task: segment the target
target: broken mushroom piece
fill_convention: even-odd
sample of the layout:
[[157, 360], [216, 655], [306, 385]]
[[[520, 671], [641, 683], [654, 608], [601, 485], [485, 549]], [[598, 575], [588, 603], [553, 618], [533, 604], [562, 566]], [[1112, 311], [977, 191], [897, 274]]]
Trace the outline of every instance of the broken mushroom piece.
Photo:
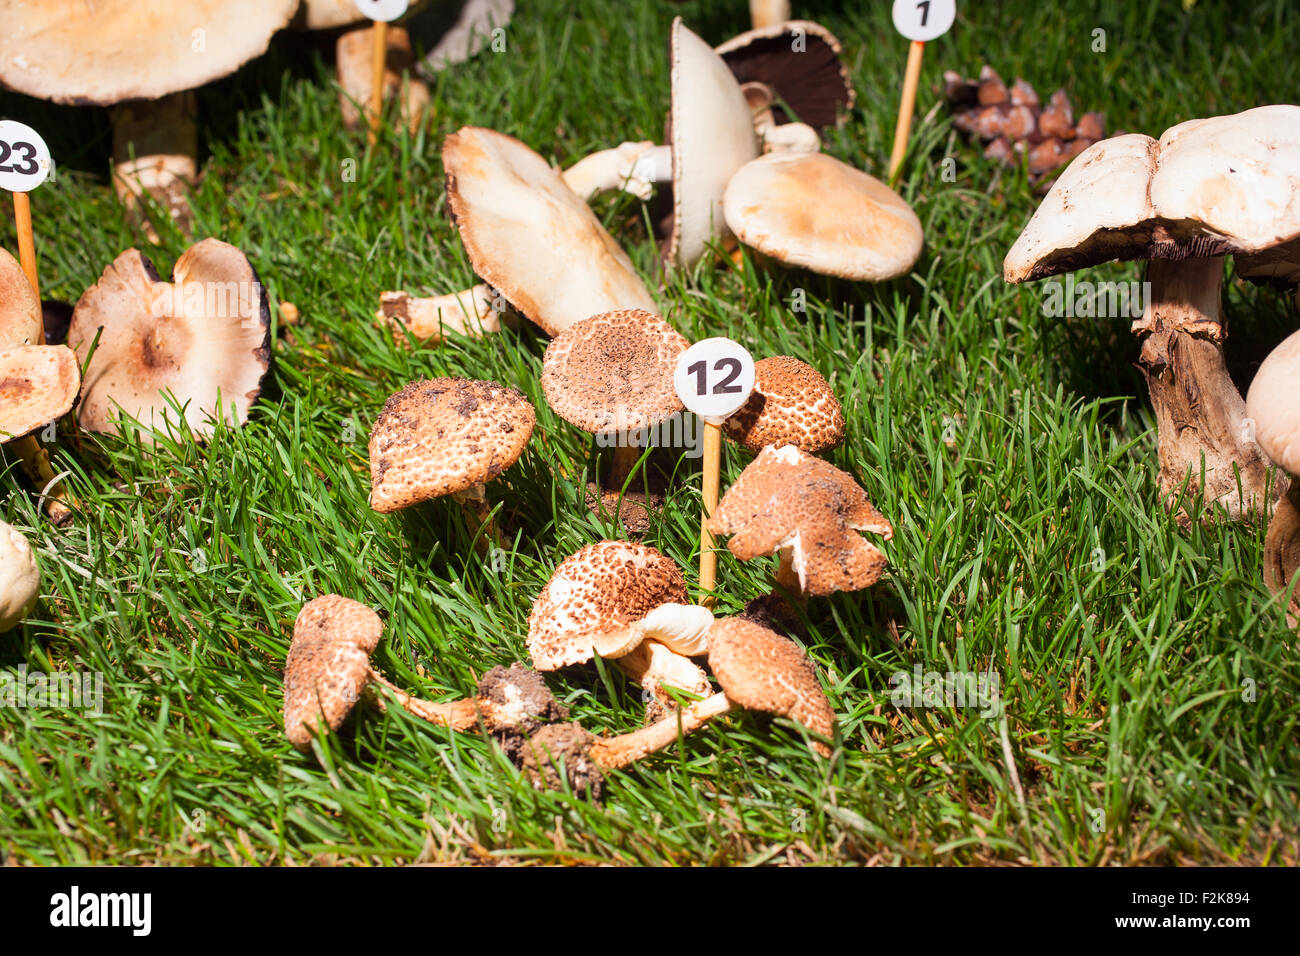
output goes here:
[[551, 337], [592, 314], [627, 309], [654, 310], [654, 301], [626, 255], [583, 200], [568, 187], [560, 173], [519, 140], [488, 129], [465, 127], [445, 139], [443, 150], [449, 208], [476, 274]]
[[[114, 118], [114, 188], [133, 216], [139, 216], [139, 196], [147, 193], [162, 204], [186, 233], [191, 215], [183, 195], [195, 177], [195, 100], [186, 92], [228, 75], [266, 51], [272, 35], [290, 22], [299, 0], [101, 0], [95, 3], [58, 0], [34, 3], [23, 0], [0, 0], [0, 85], [31, 96], [61, 104], [111, 106], [130, 103]], [[150, 225], [150, 241], [159, 241]]]
[[7, 632], [17, 626], [32, 610], [39, 595], [40, 585], [40, 573], [32, 548], [23, 534], [7, 523], [0, 521], [0, 633]]
[[[364, 123], [369, 125], [374, 50], [373, 27], [368, 26], [340, 34], [336, 46], [336, 74], [340, 89], [340, 107], [345, 129], [354, 130]], [[402, 27], [391, 24], [385, 30], [386, 49], [383, 79], [383, 100], [388, 101], [400, 96], [400, 114], [403, 128], [414, 134], [422, 125], [430, 103], [430, 91], [423, 81], [413, 76], [415, 64], [409, 33]]]
[[661, 317], [643, 310], [624, 310], [593, 315], [576, 323], [555, 337], [546, 349], [540, 383], [548, 402], [558, 415], [575, 426], [598, 436], [600, 443], [614, 445], [614, 461], [607, 486], [619, 490], [626, 482], [650, 433], [684, 409], [672, 382], [678, 360], [690, 343]]
[[506, 735], [529, 734], [546, 722], [568, 716], [536, 673], [521, 665], [491, 668], [480, 681], [475, 696], [440, 704], [410, 696], [374, 670], [369, 661], [383, 632], [382, 622], [372, 609], [343, 596], [328, 594], [306, 603], [298, 614], [284, 672], [284, 729], [290, 743], [299, 750], [308, 750], [320, 719], [336, 732], [370, 684], [386, 690], [404, 710], [428, 722], [462, 732], [483, 725], [490, 733]]
[[1282, 342], [1262, 363], [1251, 385], [1246, 402], [1246, 413], [1255, 425], [1256, 437], [1263, 450], [1276, 465], [1290, 476], [1288, 487], [1270, 520], [1265, 542], [1264, 563], [1265, 582], [1273, 593], [1280, 596], [1290, 595], [1288, 606], [1288, 619], [1292, 627], [1300, 628], [1300, 480], [1300, 331]]
[[206, 239], [189, 248], [175, 263], [172, 282], [162, 281], [151, 262], [137, 249], [121, 253], [77, 303], [67, 339], [85, 369], [78, 423], [89, 431], [120, 435], [124, 417], [136, 420], [147, 430], [176, 426], [176, 409], [197, 439], [211, 437], [219, 418], [236, 427], [245, 423], [270, 365], [269, 306], [255, 269], [240, 249], [215, 239]]
[[435, 297], [419, 298], [400, 291], [382, 291], [376, 319], [388, 325], [400, 342], [408, 332], [416, 342], [436, 345], [445, 341], [447, 329], [471, 337], [500, 331], [502, 309], [498, 308], [499, 299], [488, 286], [480, 284], [463, 291]]
[[809, 454], [817, 454], [838, 446], [844, 439], [846, 426], [840, 403], [824, 378], [811, 365], [787, 356], [777, 356], [762, 359], [755, 363], [755, 388], [744, 406], [723, 423], [724, 433], [749, 450], [758, 452], [767, 446], [792, 445]]
[[1141, 341], [1140, 361], [1158, 423], [1160, 488], [1172, 505], [1186, 481], [1190, 492], [1234, 518], [1266, 514], [1273, 505], [1266, 492], [1267, 459], [1243, 423], [1246, 405], [1228, 373], [1222, 348], [1226, 335], [1219, 309], [1225, 255], [1259, 257], [1300, 237], [1300, 205], [1295, 202], [1295, 182], [1300, 173], [1300, 107], [1275, 104], [1232, 115], [1185, 122], [1166, 131], [1159, 140], [1138, 133], [1112, 137], [1089, 147], [1063, 172], [1005, 258], [1004, 278], [1017, 284], [1112, 260], [1148, 259], [1149, 294], [1143, 315], [1132, 324]]
[[[640, 730], [609, 738], [595, 737], [576, 723], [548, 725], [533, 735], [522, 749], [521, 768], [534, 786], [559, 789], [561, 778], [556, 766], [560, 763], [571, 787], [576, 791], [588, 791], [598, 798], [604, 773], [624, 767], [662, 749], [720, 716], [740, 707], [790, 719], [819, 737], [832, 738], [835, 732], [835, 714], [821, 688], [814, 669], [803, 650], [788, 639], [755, 623], [734, 617], [715, 621], [709, 635], [709, 662], [723, 691], [687, 705]], [[819, 738], [809, 745], [819, 755], [828, 759], [833, 751]]]
[[725, 211], [727, 224], [741, 242], [778, 261], [822, 274], [858, 281], [883, 281], [907, 274], [921, 253], [923, 238], [922, 223], [907, 203], [884, 183], [825, 154], [772, 153], [749, 162], [734, 175], [726, 186]]
[[484, 485], [518, 461], [531, 436], [535, 423], [535, 410], [519, 390], [494, 382], [455, 378], [440, 378], [411, 383], [388, 398], [374, 425], [369, 442], [371, 482], [370, 506], [378, 513], [390, 513], [437, 497], [451, 496], [476, 516], [472, 528], [485, 532], [476, 538], [481, 553], [497, 535], [484, 494]]
[[780, 554], [777, 583], [798, 598], [865, 589], [877, 583], [887, 564], [885, 555], [859, 533], [866, 531], [890, 540], [893, 527], [877, 510], [851, 476], [823, 460], [806, 454], [793, 446], [765, 447], [725, 494], [708, 525], [716, 535], [730, 535], [727, 548], [742, 562], [770, 554]]
[[765, 142], [769, 133], [780, 137], [780, 127], [796, 123], [811, 128], [815, 133], [840, 125], [855, 102], [855, 92], [847, 67], [840, 59], [841, 45], [833, 34], [818, 23], [803, 20], [780, 22], [740, 34], [715, 48], [742, 87], [753, 114], [755, 131]]
[[[543, 672], [590, 662], [597, 655], [611, 660], [654, 696], [660, 707], [670, 710], [676, 702], [668, 690], [669, 686], [699, 696], [712, 691], [707, 676], [688, 656], [700, 653], [713, 617], [708, 610], [689, 604], [685, 579], [677, 565], [654, 548], [626, 541], [604, 541], [585, 547], [562, 561], [538, 596], [530, 613], [527, 643], [533, 666]], [[668, 653], [650, 649], [634, 655], [643, 642], [659, 642]]]

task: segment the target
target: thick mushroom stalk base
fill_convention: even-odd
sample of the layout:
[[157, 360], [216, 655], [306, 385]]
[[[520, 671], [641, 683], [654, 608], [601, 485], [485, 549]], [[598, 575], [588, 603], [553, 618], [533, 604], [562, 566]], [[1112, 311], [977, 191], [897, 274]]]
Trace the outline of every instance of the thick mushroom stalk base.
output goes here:
[[1202, 491], [1207, 506], [1219, 506], [1233, 519], [1267, 514], [1271, 503], [1266, 493], [1268, 463], [1247, 417], [1244, 400], [1227, 371], [1222, 343], [1225, 337], [1219, 314], [1219, 296], [1223, 270], [1222, 258], [1151, 261], [1149, 268], [1150, 298], [1142, 318], [1133, 327], [1142, 337], [1140, 364], [1147, 382], [1158, 425], [1160, 488], [1172, 505], [1185, 481], [1191, 494]]
[[605, 771], [619, 769], [669, 746], [681, 736], [692, 733], [713, 718], [730, 712], [735, 707], [725, 693], [718, 693], [685, 707], [640, 730], [610, 738], [597, 739], [591, 744], [590, 756]]
[[193, 215], [188, 204], [188, 192], [197, 177], [197, 130], [195, 120], [197, 102], [193, 92], [172, 94], [157, 101], [143, 101], [118, 107], [113, 116], [114, 143], [113, 147], [115, 192], [133, 220], [144, 225], [148, 240], [158, 244], [159, 236], [154, 226], [145, 221], [146, 214], [141, 204], [142, 196], [147, 195], [164, 208], [182, 234], [188, 238], [192, 231]]
[[1273, 593], [1282, 596], [1292, 592], [1287, 609], [1289, 626], [1300, 629], [1300, 582], [1296, 579], [1300, 571], [1300, 478], [1292, 477], [1286, 494], [1279, 503], [1270, 522], [1265, 542], [1264, 565], [1265, 583]]

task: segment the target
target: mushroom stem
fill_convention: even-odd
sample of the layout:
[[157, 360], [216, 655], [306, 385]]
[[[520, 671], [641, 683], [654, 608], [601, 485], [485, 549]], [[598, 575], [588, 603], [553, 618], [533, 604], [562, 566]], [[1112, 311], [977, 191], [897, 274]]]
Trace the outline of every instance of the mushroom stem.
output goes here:
[[471, 533], [475, 535], [475, 549], [480, 557], [486, 558], [494, 548], [502, 548], [502, 537], [493, 518], [491, 506], [487, 503], [484, 485], [480, 484], [461, 492], [455, 493], [452, 497], [461, 505], [468, 518], [467, 524]]
[[791, 20], [791, 6], [789, 0], [750, 0], [750, 8], [752, 28], [757, 29], [775, 25]]
[[628, 654], [613, 659], [613, 663], [653, 697], [653, 701], [648, 700], [647, 714], [650, 719], [656, 719], [676, 709], [677, 701], [669, 691], [670, 687], [700, 696], [709, 695], [712, 689], [707, 674], [688, 657], [677, 653], [657, 641], [646, 639]]
[[439, 344], [445, 340], [445, 330], [451, 330], [463, 335], [473, 337], [501, 331], [500, 314], [493, 291], [483, 283], [465, 290], [436, 297], [418, 298], [402, 291], [385, 291], [380, 294], [380, 308], [375, 315], [376, 319], [388, 324], [399, 338], [404, 338], [403, 331], [409, 331], [417, 341]]
[[626, 483], [642, 453], [643, 449], [632, 442], [628, 436], [624, 435], [619, 437], [614, 449], [614, 456], [609, 475], [609, 489], [614, 490], [621, 490]]
[[1296, 578], [1300, 570], [1300, 478], [1292, 477], [1286, 494], [1279, 503], [1270, 522], [1265, 542], [1264, 563], [1265, 583], [1274, 594], [1285, 596], [1293, 587], [1287, 609], [1289, 625], [1300, 630], [1300, 581]]
[[1140, 361], [1157, 418], [1161, 489], [1170, 503], [1191, 471], [1190, 491], [1200, 488], [1202, 464], [1205, 472], [1203, 492], [1206, 505], [1219, 504], [1232, 518], [1266, 515], [1272, 502], [1266, 496], [1268, 460], [1257, 443], [1246, 415], [1245, 402], [1227, 371], [1222, 344], [1226, 334], [1220, 320], [1219, 296], [1223, 272], [1222, 257], [1151, 261], [1149, 267], [1150, 299], [1141, 320], [1134, 323], [1134, 331], [1143, 336]]
[[402, 690], [371, 668], [369, 675], [371, 682], [386, 689], [408, 713], [434, 724], [462, 732], [470, 730], [476, 726], [480, 710], [477, 698], [464, 698], [447, 703], [437, 703], [414, 697]]
[[140, 101], [117, 107], [113, 117], [114, 190], [133, 221], [143, 223], [149, 240], [157, 244], [159, 236], [154, 226], [144, 220], [147, 214], [140, 205], [141, 196], [147, 194], [164, 208], [182, 234], [188, 238], [192, 230], [193, 216], [185, 196], [197, 178], [197, 131], [195, 121], [197, 102], [192, 90], [170, 95], [154, 101]]
[[[650, 141], [623, 142], [618, 146], [588, 155], [563, 172], [565, 184], [585, 201], [602, 192], [614, 190], [629, 192], [644, 201], [651, 198], [655, 183], [671, 178], [671, 153], [669, 147], [657, 147]], [[667, 149], [668, 172], [661, 176], [662, 154]]]
[[606, 739], [598, 739], [591, 744], [590, 756], [604, 771], [619, 769], [670, 745], [679, 738], [700, 728], [712, 718], [728, 713], [735, 707], [725, 693], [718, 692], [709, 697], [678, 709], [671, 714], [640, 730]]
[[807, 154], [819, 152], [821, 147], [820, 135], [813, 127], [801, 122], [792, 122], [778, 125], [772, 122], [762, 126], [756, 125], [756, 131], [761, 138], [764, 153], [782, 152]]
[[63, 482], [57, 479], [50, 463], [47, 451], [32, 434], [13, 441], [10, 445], [19, 457], [24, 471], [37, 490], [44, 498], [44, 510], [54, 525], [61, 527], [69, 524], [73, 517], [72, 507], [75, 503]]

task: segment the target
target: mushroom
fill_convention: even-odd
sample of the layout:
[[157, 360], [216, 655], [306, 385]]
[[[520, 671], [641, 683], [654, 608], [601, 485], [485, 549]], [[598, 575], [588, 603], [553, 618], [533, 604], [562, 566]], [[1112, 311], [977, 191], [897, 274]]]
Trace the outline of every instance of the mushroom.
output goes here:
[[736, 170], [759, 154], [749, 103], [725, 61], [677, 17], [673, 20], [670, 37], [671, 110], [669, 120], [669, 144], [641, 149], [645, 143], [627, 144], [587, 157], [565, 174], [585, 198], [604, 189], [627, 189], [646, 199], [653, 185], [671, 181], [673, 192], [672, 224], [663, 259], [669, 268], [691, 269], [703, 256], [710, 241], [730, 237], [722, 211], [722, 198], [728, 181]]
[[1111, 260], [1148, 259], [1149, 294], [1142, 317], [1132, 324], [1141, 341], [1140, 361], [1158, 422], [1160, 487], [1171, 504], [1184, 483], [1235, 518], [1267, 512], [1272, 504], [1266, 494], [1267, 459], [1245, 426], [1245, 403], [1230, 377], [1224, 360], [1220, 297], [1224, 255], [1261, 256], [1300, 237], [1300, 204], [1295, 203], [1295, 180], [1300, 174], [1300, 107], [1275, 104], [1232, 115], [1185, 122], [1166, 131], [1159, 140], [1137, 133], [1113, 137], [1089, 147], [1061, 175], [1005, 258], [1004, 275], [1009, 282], [1025, 282]]
[[923, 240], [922, 224], [908, 204], [884, 183], [825, 154], [770, 153], [746, 164], [727, 182], [724, 207], [727, 224], [741, 242], [778, 261], [826, 275], [861, 281], [881, 281], [907, 274], [920, 254]]
[[677, 361], [690, 345], [686, 339], [662, 318], [644, 310], [624, 310], [593, 315], [574, 324], [554, 338], [544, 354], [541, 384], [548, 403], [566, 421], [597, 436], [602, 443], [613, 443], [616, 452], [608, 486], [621, 490], [641, 452], [641, 436], [685, 410], [672, 384]]
[[[265, 52], [272, 35], [290, 22], [299, 0], [101, 0], [92, 4], [75, 0], [0, 0], [0, 84], [25, 94], [61, 104], [112, 106], [126, 103], [114, 115], [114, 188], [130, 213], [139, 214], [139, 197], [146, 193], [160, 202], [187, 233], [190, 216], [183, 194], [196, 177], [195, 99], [189, 91], [225, 76]], [[156, 231], [149, 227], [149, 240], [159, 242]]]
[[240, 249], [215, 239], [206, 239], [189, 248], [175, 263], [172, 283], [161, 280], [151, 261], [135, 248], [120, 254], [76, 304], [67, 340], [86, 370], [81, 392], [80, 425], [90, 431], [120, 435], [122, 422], [116, 409], [150, 429], [176, 424], [176, 407], [195, 436], [203, 440], [213, 435], [218, 417], [233, 425], [242, 425], [259, 393], [270, 362], [269, 307], [255, 269]]
[[[701, 696], [712, 691], [706, 674], [688, 658], [704, 652], [712, 614], [705, 608], [690, 604], [684, 577], [676, 564], [652, 547], [625, 541], [602, 541], [583, 548], [562, 561], [536, 599], [529, 617], [528, 647], [533, 666], [544, 672], [589, 662], [597, 655], [612, 661], [653, 696], [657, 709], [671, 709], [676, 703], [668, 688], [672, 687]], [[634, 654], [643, 643], [659, 643], [664, 650], [651, 647]]]
[[[522, 750], [521, 768], [534, 785], [557, 789], [561, 780], [554, 763], [562, 759], [567, 780], [576, 791], [588, 790], [598, 798], [604, 773], [624, 767], [666, 747], [720, 715], [742, 708], [791, 719], [820, 737], [834, 737], [835, 715], [803, 650], [787, 638], [752, 622], [733, 617], [715, 621], [709, 633], [709, 662], [723, 691], [695, 702], [639, 730], [610, 738], [595, 737], [576, 723], [547, 725], [532, 735]], [[821, 756], [829, 759], [832, 750], [820, 740], [813, 740], [810, 747]]]
[[25, 536], [11, 525], [0, 520], [0, 633], [14, 629], [30, 612], [38, 599], [40, 587], [40, 573], [34, 554]]
[[[840, 59], [841, 46], [837, 38], [826, 28], [812, 21], [784, 21], [743, 33], [714, 48], [740, 84], [753, 113], [755, 131], [768, 147], [767, 136], [781, 137], [780, 126], [794, 125], [818, 131], [840, 125], [855, 101], [855, 91], [846, 66]], [[815, 138], [811, 152], [818, 148]]]
[[839, 445], [845, 437], [845, 421], [839, 401], [824, 378], [810, 365], [789, 356], [777, 356], [762, 359], [755, 363], [755, 388], [745, 405], [723, 423], [724, 433], [751, 451], [758, 452], [767, 446], [792, 445], [809, 454], [817, 454]]
[[46, 495], [46, 511], [56, 524], [65, 524], [73, 518], [66, 491], [51, 469], [47, 453], [31, 433], [68, 413], [80, 388], [80, 371], [74, 354], [64, 346], [44, 346], [42, 305], [17, 260], [0, 248], [0, 444], [10, 444], [34, 485]]
[[727, 492], [708, 523], [712, 533], [731, 536], [727, 548], [742, 562], [770, 554], [780, 554], [777, 584], [799, 598], [865, 589], [876, 583], [887, 565], [885, 554], [858, 533], [865, 530], [889, 540], [893, 534], [891, 525], [877, 510], [851, 476], [827, 462], [790, 446], [765, 447]]
[[789, 0], [749, 0], [752, 27], [757, 29], [775, 26], [790, 19], [791, 7]]
[[284, 730], [290, 742], [298, 750], [308, 750], [320, 719], [336, 732], [370, 684], [388, 691], [400, 706], [416, 717], [458, 731], [468, 731], [481, 723], [494, 734], [530, 734], [545, 721], [567, 717], [565, 709], [555, 701], [537, 674], [520, 665], [493, 668], [482, 677], [475, 696], [441, 704], [415, 698], [395, 686], [371, 667], [370, 660], [384, 628], [376, 612], [358, 602], [330, 593], [306, 603], [298, 614], [284, 672]]
[[388, 291], [381, 293], [380, 306], [375, 317], [395, 330], [408, 332], [416, 342], [438, 345], [445, 340], [445, 331], [449, 329], [463, 335], [474, 337], [501, 330], [500, 311], [495, 307], [499, 300], [488, 286], [479, 284], [463, 291], [435, 297], [414, 297], [403, 291]]
[[1300, 628], [1300, 512], [1300, 331], [1282, 342], [1263, 362], [1255, 376], [1247, 396], [1246, 413], [1255, 424], [1256, 437], [1263, 450], [1276, 465], [1290, 476], [1286, 493], [1282, 496], [1270, 521], [1265, 542], [1264, 565], [1265, 583], [1275, 595], [1285, 596], [1289, 593], [1288, 616], [1291, 626]]
[[[445, 139], [443, 150], [449, 208], [476, 273], [520, 312], [552, 337], [591, 314], [627, 309], [653, 310], [657, 307], [629, 259], [586, 204], [545, 160], [517, 139], [486, 129], [466, 126]], [[409, 298], [405, 309], [419, 308], [426, 315], [448, 307], [444, 304]], [[452, 296], [461, 303], [482, 301], [472, 291]], [[397, 328], [405, 328], [397, 314], [387, 316]], [[432, 331], [431, 326], [422, 323], [421, 331]]]
[[373, 428], [369, 442], [371, 482], [370, 505], [378, 513], [390, 513], [431, 499], [449, 495], [472, 512], [485, 534], [476, 539], [482, 553], [496, 535], [483, 486], [519, 460], [535, 426], [535, 410], [519, 390], [493, 382], [450, 377], [413, 382], [388, 398]]

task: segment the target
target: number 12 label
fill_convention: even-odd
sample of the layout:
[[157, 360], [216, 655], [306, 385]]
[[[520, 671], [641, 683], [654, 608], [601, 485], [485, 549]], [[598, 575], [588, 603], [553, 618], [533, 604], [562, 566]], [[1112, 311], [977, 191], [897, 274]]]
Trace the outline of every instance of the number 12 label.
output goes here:
[[898, 32], [910, 40], [924, 42], [933, 40], [945, 33], [951, 28], [956, 16], [955, 0], [895, 0], [892, 9], [893, 22]]
[[703, 419], [717, 423], [735, 413], [750, 398], [755, 382], [754, 362], [748, 351], [730, 339], [718, 337], [703, 340], [690, 347], [679, 359], [674, 376], [675, 391], [685, 406]]
[[32, 128], [14, 121], [0, 121], [0, 188], [12, 192], [29, 192], [44, 182], [51, 170], [51, 160], [49, 150], [42, 138]]

